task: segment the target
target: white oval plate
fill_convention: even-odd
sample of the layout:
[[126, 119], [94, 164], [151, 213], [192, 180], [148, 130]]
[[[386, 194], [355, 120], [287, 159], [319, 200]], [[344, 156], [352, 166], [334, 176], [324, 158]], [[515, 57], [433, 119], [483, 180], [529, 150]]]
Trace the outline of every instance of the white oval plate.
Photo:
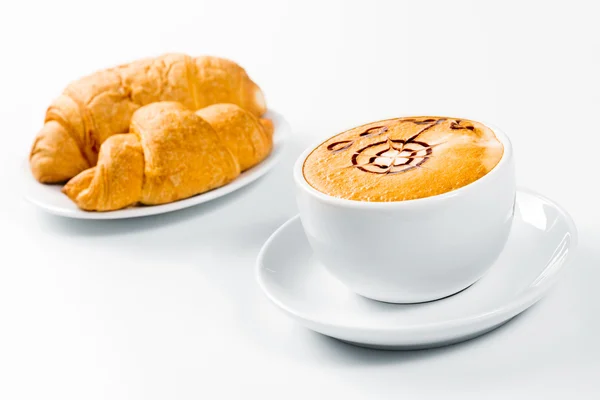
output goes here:
[[61, 191], [62, 185], [47, 185], [38, 183], [30, 172], [28, 163], [25, 163], [22, 169], [23, 180], [25, 184], [25, 198], [33, 204], [50, 213], [66, 217], [81, 219], [120, 219], [146, 216], [170, 212], [204, 203], [228, 194], [249, 184], [265, 174], [277, 163], [282, 153], [285, 141], [290, 136], [291, 128], [282, 115], [270, 109], [265, 116], [273, 120], [274, 126], [273, 149], [270, 155], [258, 165], [244, 172], [232, 182], [219, 188], [185, 199], [171, 203], [153, 206], [136, 206], [120, 210], [105, 212], [91, 212], [81, 210], [65, 195]]
[[410, 349], [435, 347], [460, 342], [483, 334], [501, 325], [533, 305], [548, 291], [572, 256], [577, 243], [577, 232], [573, 221], [563, 209], [548, 199], [528, 190], [520, 189], [517, 193], [515, 217], [510, 235], [503, 252], [487, 274], [472, 286], [452, 296], [436, 301], [417, 304], [391, 304], [370, 300], [353, 293], [328, 273], [314, 257], [298, 217], [289, 220], [268, 239], [258, 256], [257, 276], [260, 287], [277, 307], [301, 324], [317, 332], [360, 346], [390, 349]]

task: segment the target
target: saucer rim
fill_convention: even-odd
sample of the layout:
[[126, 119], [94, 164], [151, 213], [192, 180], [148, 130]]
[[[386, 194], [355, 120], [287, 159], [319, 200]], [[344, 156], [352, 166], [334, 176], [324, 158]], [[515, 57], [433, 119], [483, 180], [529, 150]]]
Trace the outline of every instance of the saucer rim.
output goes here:
[[412, 334], [427, 331], [437, 331], [441, 329], [453, 329], [473, 325], [481, 325], [487, 322], [493, 322], [496, 317], [508, 315], [507, 320], [513, 317], [536, 303], [553, 285], [559, 276], [572, 262], [578, 246], [578, 232], [574, 220], [566, 210], [556, 202], [543, 195], [531, 189], [518, 186], [516, 192], [533, 196], [555, 208], [563, 218], [571, 235], [569, 247], [564, 260], [558, 269], [553, 273], [551, 277], [544, 280], [538, 285], [531, 287], [516, 295], [514, 299], [489, 311], [477, 313], [471, 316], [455, 318], [443, 321], [403, 326], [363, 326], [348, 324], [332, 323], [328, 321], [308, 316], [304, 313], [296, 311], [282, 302], [271, 293], [263, 279], [262, 273], [265, 255], [269, 250], [274, 240], [291, 225], [297, 222], [301, 224], [299, 213], [292, 217], [275, 230], [263, 245], [257, 257], [255, 268], [255, 275], [259, 286], [268, 299], [287, 314], [311, 324], [315, 324], [334, 329], [346, 329], [364, 332], [395, 332], [405, 334]]

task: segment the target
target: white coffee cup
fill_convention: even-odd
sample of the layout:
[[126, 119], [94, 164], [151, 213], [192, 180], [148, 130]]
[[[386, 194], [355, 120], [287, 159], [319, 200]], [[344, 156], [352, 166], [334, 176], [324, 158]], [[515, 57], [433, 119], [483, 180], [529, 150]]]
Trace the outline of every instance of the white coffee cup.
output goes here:
[[316, 257], [328, 271], [355, 293], [371, 299], [394, 303], [413, 303], [431, 301], [452, 295], [470, 286], [483, 276], [500, 254], [507, 240], [513, 219], [515, 199], [515, 169], [512, 147], [507, 135], [495, 128], [491, 128], [504, 146], [504, 153], [499, 163], [488, 173], [479, 179], [461, 188], [435, 196], [419, 199], [394, 202], [370, 202], [342, 199], [319, 192], [307, 183], [302, 170], [306, 158], [316, 146], [307, 149], [295, 163], [294, 172], [300, 217], [307, 237]]

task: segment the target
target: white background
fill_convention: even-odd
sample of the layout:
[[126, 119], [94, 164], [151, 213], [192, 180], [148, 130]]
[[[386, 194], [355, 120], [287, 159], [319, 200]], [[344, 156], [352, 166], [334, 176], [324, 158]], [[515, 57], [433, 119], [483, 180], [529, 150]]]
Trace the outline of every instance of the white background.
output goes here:
[[[7, 1], [0, 4], [0, 236], [0, 399], [294, 399], [541, 398], [600, 398], [600, 210], [598, 206], [600, 78], [600, 26], [594, 2], [473, 2], [207, 1], [180, 2], [54, 1]], [[518, 182], [553, 198], [571, 212], [580, 230], [580, 250], [572, 267], [549, 295], [528, 312], [485, 337], [448, 348], [415, 352], [382, 352], [352, 347], [301, 328], [271, 306], [256, 285], [253, 274], [255, 256], [271, 232], [296, 213], [291, 176], [292, 161], [309, 143], [363, 122], [406, 114], [449, 115], [483, 120], [503, 128], [512, 138], [518, 164]], [[50, 102], [70, 80], [104, 67], [169, 51], [226, 56], [241, 63], [265, 91], [270, 106], [283, 113], [294, 127], [294, 136], [278, 169], [246, 189], [215, 202], [168, 215], [112, 222], [74, 221], [47, 215], [23, 201], [18, 173]]]

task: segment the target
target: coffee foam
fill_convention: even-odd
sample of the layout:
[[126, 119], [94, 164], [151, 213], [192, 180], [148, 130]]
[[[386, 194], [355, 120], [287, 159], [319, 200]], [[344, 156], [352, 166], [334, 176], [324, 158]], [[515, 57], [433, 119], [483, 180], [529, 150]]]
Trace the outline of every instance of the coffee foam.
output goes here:
[[309, 154], [303, 165], [303, 174], [307, 182], [316, 190], [332, 196], [353, 200], [379, 202], [400, 201], [434, 196], [460, 188], [481, 178], [496, 166], [502, 157], [504, 148], [491, 129], [480, 123], [464, 119], [444, 117], [406, 117], [375, 122], [351, 129], [335, 136], [322, 143]]

